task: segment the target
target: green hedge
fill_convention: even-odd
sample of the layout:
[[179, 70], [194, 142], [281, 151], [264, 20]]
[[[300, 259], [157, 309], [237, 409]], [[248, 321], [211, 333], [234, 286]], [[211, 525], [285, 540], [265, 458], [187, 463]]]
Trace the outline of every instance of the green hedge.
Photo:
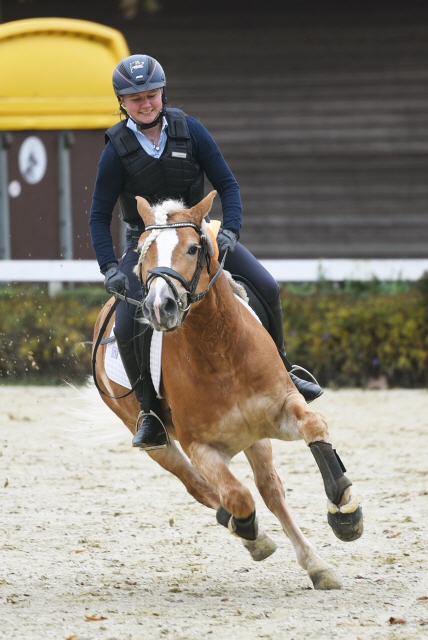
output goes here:
[[[282, 294], [284, 308], [287, 350], [290, 360], [313, 370], [324, 386], [365, 386], [370, 379], [384, 377], [389, 386], [428, 386], [428, 277], [415, 284], [349, 283], [340, 287], [324, 282], [313, 284], [283, 287]], [[54, 299], [49, 297], [44, 287], [0, 287], [0, 379], [2, 383], [21, 381], [32, 383], [71, 381], [81, 383], [90, 372], [90, 360], [92, 328], [100, 308], [107, 297], [101, 287], [68, 289]]]
[[3, 382], [20, 380], [30, 383], [59, 383], [64, 379], [75, 382], [82, 382], [90, 372], [90, 362], [92, 329], [101, 306], [101, 301], [106, 299], [106, 292], [95, 292], [96, 296], [88, 296], [87, 291], [80, 295], [78, 289], [53, 298], [49, 297], [46, 290], [40, 289], [17, 288], [2, 289], [0, 296], [0, 378]]
[[311, 367], [322, 384], [334, 386], [366, 386], [370, 380], [384, 378], [388, 386], [415, 387], [428, 385], [428, 295], [416, 287], [406, 292], [394, 295], [380, 294], [357, 297], [349, 294], [315, 294], [306, 298], [289, 292], [283, 299], [286, 319], [286, 334], [290, 359]]

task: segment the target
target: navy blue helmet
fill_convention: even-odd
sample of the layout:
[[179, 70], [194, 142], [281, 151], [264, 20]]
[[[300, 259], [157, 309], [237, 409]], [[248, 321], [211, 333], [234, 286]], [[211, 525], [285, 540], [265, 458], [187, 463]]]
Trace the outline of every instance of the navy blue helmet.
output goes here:
[[160, 88], [165, 87], [166, 83], [165, 73], [157, 60], [148, 55], [137, 54], [127, 57], [118, 64], [113, 73], [113, 86], [116, 96], [122, 96], [142, 92], [149, 91]]

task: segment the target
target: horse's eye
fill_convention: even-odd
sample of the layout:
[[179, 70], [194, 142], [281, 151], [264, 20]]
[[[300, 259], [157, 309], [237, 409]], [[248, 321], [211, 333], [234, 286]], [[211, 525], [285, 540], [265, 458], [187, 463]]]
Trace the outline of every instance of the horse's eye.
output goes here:
[[195, 255], [197, 252], [199, 248], [199, 246], [197, 245], [193, 245], [191, 246], [190, 246], [187, 252], [190, 255]]

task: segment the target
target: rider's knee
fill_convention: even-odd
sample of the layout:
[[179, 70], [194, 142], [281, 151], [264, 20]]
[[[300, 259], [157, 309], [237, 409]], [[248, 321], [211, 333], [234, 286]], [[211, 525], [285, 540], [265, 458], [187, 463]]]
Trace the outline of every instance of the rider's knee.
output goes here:
[[279, 299], [280, 295], [280, 288], [277, 282], [273, 278], [266, 281], [263, 287], [262, 294], [269, 305], [273, 305], [277, 303]]

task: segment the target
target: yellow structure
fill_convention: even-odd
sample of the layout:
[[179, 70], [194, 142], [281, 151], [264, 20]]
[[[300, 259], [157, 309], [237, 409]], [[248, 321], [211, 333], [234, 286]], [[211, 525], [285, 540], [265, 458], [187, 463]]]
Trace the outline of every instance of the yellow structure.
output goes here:
[[62, 18], [37, 18], [0, 24], [0, 66], [1, 70], [0, 97], [0, 130], [69, 129], [106, 129], [118, 121], [117, 101], [113, 93], [111, 80], [113, 69], [121, 59], [129, 55], [127, 43], [119, 31], [93, 22]]

